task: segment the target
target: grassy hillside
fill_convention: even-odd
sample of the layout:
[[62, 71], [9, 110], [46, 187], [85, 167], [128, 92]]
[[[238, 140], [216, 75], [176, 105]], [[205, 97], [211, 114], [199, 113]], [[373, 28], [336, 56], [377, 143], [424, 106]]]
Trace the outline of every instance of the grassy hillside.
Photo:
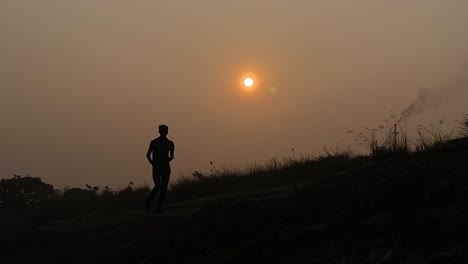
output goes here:
[[[148, 190], [129, 187], [118, 192], [99, 193], [89, 189], [85, 200], [76, 200], [77, 196], [61, 194], [36, 208], [23, 212], [19, 219], [3, 212], [3, 230], [10, 231], [8, 236], [2, 236], [1, 254], [8, 263], [286, 263], [468, 263], [468, 257], [468, 161], [468, 137], [453, 139], [433, 137], [423, 148], [408, 147], [407, 140], [375, 142], [369, 156], [356, 156], [346, 151], [330, 153], [322, 156], [298, 160], [274, 161], [263, 166], [243, 171], [216, 171], [209, 175], [195, 175], [175, 183], [168, 194], [169, 204], [161, 215], [142, 211], [144, 195]], [[15, 225], [28, 228], [16, 229], [8, 228]]]
[[224, 199], [213, 201], [204, 206], [176, 229], [166, 232], [158, 241], [157, 246], [147, 263], [259, 263], [275, 262], [300, 263], [466, 263], [468, 259], [468, 199], [466, 194], [468, 190], [468, 139], [459, 139], [440, 146], [429, 151], [391, 158], [370, 163], [360, 168], [337, 174], [297, 190], [290, 190], [286, 197], [255, 200], [250, 198]]

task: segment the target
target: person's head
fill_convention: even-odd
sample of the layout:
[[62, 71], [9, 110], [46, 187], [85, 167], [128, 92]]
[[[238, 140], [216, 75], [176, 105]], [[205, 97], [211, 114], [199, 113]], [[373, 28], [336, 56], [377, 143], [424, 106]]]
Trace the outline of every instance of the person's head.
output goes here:
[[162, 136], [167, 136], [168, 132], [168, 126], [166, 125], [160, 125], [159, 128], [159, 134]]

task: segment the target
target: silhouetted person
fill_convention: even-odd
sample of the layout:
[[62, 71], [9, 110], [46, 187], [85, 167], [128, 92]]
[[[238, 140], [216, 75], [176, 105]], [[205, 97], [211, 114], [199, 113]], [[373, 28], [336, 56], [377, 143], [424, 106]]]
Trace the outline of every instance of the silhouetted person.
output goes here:
[[148, 160], [153, 167], [152, 171], [152, 175], [155, 186], [152, 190], [146, 202], [146, 209], [150, 211], [151, 203], [159, 191], [160, 193], [155, 212], [157, 212], [160, 210], [166, 194], [170, 176], [171, 172], [170, 163], [174, 157], [174, 143], [167, 138], [168, 130], [168, 126], [164, 125], [159, 125], [159, 132], [160, 136], [150, 142], [149, 148], [146, 155]]

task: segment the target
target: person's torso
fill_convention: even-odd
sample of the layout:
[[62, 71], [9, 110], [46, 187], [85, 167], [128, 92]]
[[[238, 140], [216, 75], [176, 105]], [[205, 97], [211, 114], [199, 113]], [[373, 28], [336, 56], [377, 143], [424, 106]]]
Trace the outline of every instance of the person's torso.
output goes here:
[[153, 153], [153, 165], [169, 165], [169, 153], [173, 145], [172, 141], [166, 138], [158, 137], [151, 142]]

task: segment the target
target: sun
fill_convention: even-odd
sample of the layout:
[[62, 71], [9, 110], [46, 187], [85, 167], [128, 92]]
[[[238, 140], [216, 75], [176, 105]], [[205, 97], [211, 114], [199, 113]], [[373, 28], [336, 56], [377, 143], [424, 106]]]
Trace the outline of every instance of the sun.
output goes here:
[[252, 88], [253, 87], [255, 82], [254, 83], [254, 79], [250, 77], [245, 77], [243, 81], [244, 87], [248, 88]]
[[239, 80], [239, 87], [245, 92], [250, 94], [251, 93], [255, 91], [258, 87], [259, 83], [256, 74], [252, 72], [245, 72]]

